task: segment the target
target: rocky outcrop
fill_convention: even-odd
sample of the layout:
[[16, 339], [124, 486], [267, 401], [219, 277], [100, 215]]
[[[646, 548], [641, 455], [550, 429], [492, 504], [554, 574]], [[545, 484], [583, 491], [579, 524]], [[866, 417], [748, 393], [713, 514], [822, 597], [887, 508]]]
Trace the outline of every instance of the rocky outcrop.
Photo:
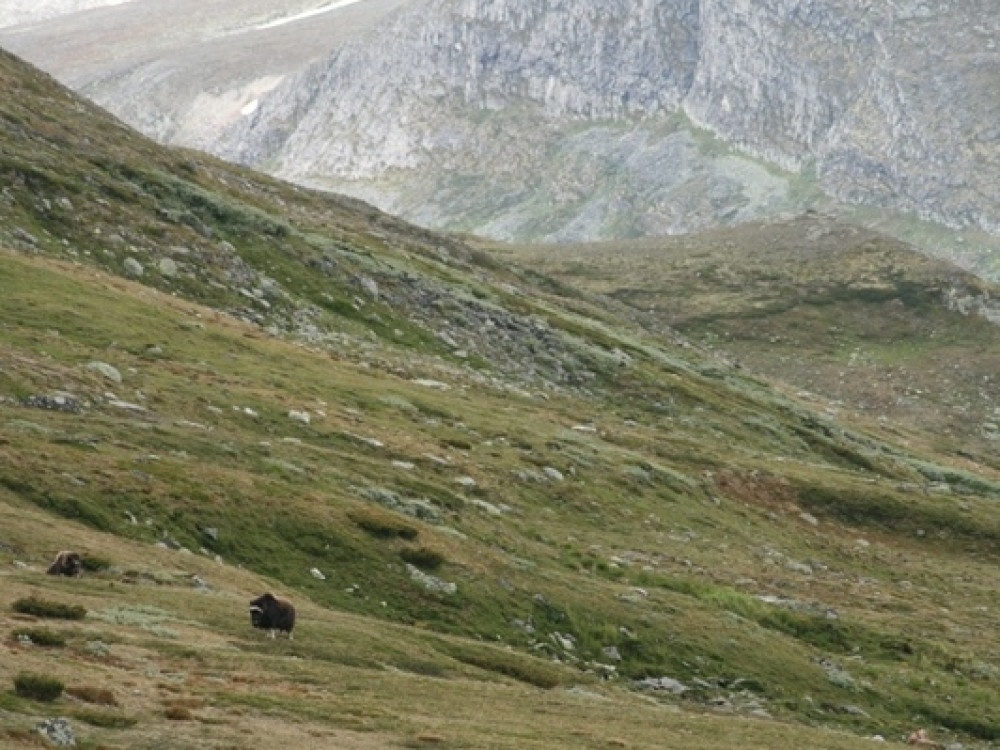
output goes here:
[[815, 167], [822, 188], [844, 200], [901, 209], [954, 226], [977, 226], [994, 233], [1000, 232], [1000, 129], [996, 127], [1000, 104], [996, 91], [1000, 75], [1000, 26], [988, 0], [905, 0], [888, 4], [852, 0], [732, 0], [702, 0], [699, 61], [694, 82], [682, 106], [693, 119], [744, 150], [796, 171]]
[[[790, 205], [787, 174], [762, 190], [759, 174], [728, 181], [719, 154], [676, 155], [695, 130], [676, 118], [672, 129], [663, 124], [680, 113], [748, 155], [776, 164], [788, 172], [814, 174], [823, 190], [842, 200], [896, 208], [951, 225], [1000, 232], [1000, 152], [995, 85], [1000, 76], [997, 23], [987, 11], [988, 0], [918, 0], [860, 7], [855, 0], [676, 0], [627, 3], [622, 0], [437, 0], [413, 4], [376, 33], [343, 46], [325, 61], [266, 95], [252, 115], [236, 122], [216, 147], [227, 156], [306, 182], [371, 183], [366, 198], [393, 193], [392, 181], [414, 170], [433, 177], [437, 190], [405, 183], [432, 202], [445, 174], [460, 173], [496, 186], [516, 212], [525, 213], [528, 194], [560, 209], [559, 190], [599, 192], [608, 186], [623, 188], [619, 204], [599, 206], [601, 217], [588, 221], [585, 205], [576, 204], [572, 220], [558, 227], [570, 240], [605, 234], [603, 213], [654, 211], [677, 195], [643, 189], [645, 165], [660, 162], [661, 186], [671, 182], [671, 166], [680, 166], [686, 195], [707, 196], [713, 221]], [[576, 159], [577, 178], [560, 170], [581, 134], [590, 135], [593, 175]], [[646, 150], [647, 159], [634, 166], [612, 154], [632, 134], [628, 150]], [[690, 229], [682, 223], [667, 221], [626, 231]], [[447, 225], [445, 205], [416, 218]], [[388, 203], [411, 215], [416, 210], [399, 191]], [[518, 235], [495, 216], [491, 234]], [[531, 176], [553, 162], [558, 179]]]

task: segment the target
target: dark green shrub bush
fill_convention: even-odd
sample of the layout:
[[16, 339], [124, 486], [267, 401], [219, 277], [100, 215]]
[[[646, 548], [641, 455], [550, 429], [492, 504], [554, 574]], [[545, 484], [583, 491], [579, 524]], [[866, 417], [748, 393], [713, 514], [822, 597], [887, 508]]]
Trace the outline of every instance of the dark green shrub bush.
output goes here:
[[365, 508], [348, 511], [348, 518], [364, 530], [376, 536], [389, 538], [398, 537], [410, 540], [415, 539], [418, 534], [418, 529], [405, 521], [403, 518], [391, 513], [374, 509]]
[[85, 571], [92, 572], [99, 572], [107, 570], [112, 566], [112, 562], [104, 557], [88, 555], [81, 558], [82, 567]]
[[50, 630], [34, 628], [17, 629], [13, 633], [14, 639], [18, 640], [24, 637], [30, 639], [31, 643], [38, 646], [49, 647], [60, 647], [65, 646], [66, 641], [64, 636], [56, 632]]
[[426, 547], [421, 547], [417, 548], [406, 548], [400, 551], [400, 556], [404, 561], [424, 570], [434, 570], [440, 567], [445, 561], [444, 555], [436, 550]]
[[59, 698], [64, 689], [64, 684], [58, 679], [44, 675], [22, 672], [14, 678], [15, 693], [21, 697], [39, 701], [51, 702]]
[[85, 617], [87, 611], [84, 607], [77, 605], [70, 605], [41, 599], [33, 596], [16, 600], [12, 606], [14, 612], [45, 618], [75, 620], [80, 620]]

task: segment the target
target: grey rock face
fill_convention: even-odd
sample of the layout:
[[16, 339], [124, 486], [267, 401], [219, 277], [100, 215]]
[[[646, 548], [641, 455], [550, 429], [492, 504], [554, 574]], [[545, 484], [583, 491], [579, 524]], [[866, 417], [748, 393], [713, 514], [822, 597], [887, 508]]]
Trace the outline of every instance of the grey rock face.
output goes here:
[[703, 0], [699, 66], [683, 107], [693, 119], [746, 150], [795, 171], [814, 165], [823, 188], [847, 201], [898, 208], [955, 226], [977, 226], [994, 233], [1000, 231], [1000, 134], [995, 125], [1000, 114], [1000, 26], [991, 0], [934, 0], [880, 3], [845, 0], [754, 0]]
[[[378, 33], [341, 47], [328, 59], [271, 91], [252, 115], [237, 122], [215, 146], [225, 155], [247, 163], [272, 165], [282, 175], [306, 182], [325, 175], [341, 189], [406, 169], [436, 175], [478, 164], [510, 209], [484, 228], [489, 235], [512, 237], [531, 218], [522, 192], [532, 192], [531, 171], [558, 170], [574, 140], [600, 123], [630, 123], [629, 133], [647, 133], [644, 143], [632, 141], [624, 154], [613, 155], [614, 133], [606, 130], [573, 161], [575, 172], [550, 181], [545, 198], [559, 210], [558, 189], [599, 194], [610, 185], [623, 187], [621, 203], [568, 201], [576, 218], [551, 232], [553, 240], [600, 236], [610, 214], [654, 210], [695, 194], [712, 205], [684, 210], [725, 222], [756, 198], [753, 213], [785, 200], [786, 185], [773, 186], [763, 197], [752, 195], [760, 180], [744, 178], [731, 185], [716, 168], [696, 191], [699, 174], [686, 175], [676, 195], [663, 189], [687, 169], [705, 176], [704, 160], [672, 152], [680, 140], [648, 151], [651, 125], [680, 112], [745, 152], [794, 172], [814, 172], [824, 190], [842, 200], [900, 209], [952, 225], [1000, 231], [1000, 133], [994, 125], [1000, 115], [999, 25], [985, 0], [858, 4], [855, 0], [677, 0], [628, 3], [618, 0], [434, 0], [413, 3]], [[448, 206], [418, 209], [385, 185], [372, 188], [390, 208], [431, 224], [447, 225]], [[676, 219], [630, 229], [635, 234], [692, 229]], [[642, 164], [629, 165], [627, 153], [646, 150]], [[655, 175], [643, 177], [644, 165], [662, 162]], [[561, 128], [575, 122], [577, 137]], [[647, 179], [662, 188], [642, 190]]]
[[[832, 199], [898, 210], [949, 225], [1000, 234], [1000, 26], [995, 0], [448, 0], [365, 0], [307, 19], [292, 34], [226, 15], [225, 3], [211, 2], [199, 30], [147, 37], [140, 30], [157, 27], [154, 4], [125, 4], [116, 13], [126, 34], [86, 28], [83, 13], [68, 18], [48, 36], [32, 28], [0, 33], [0, 42], [78, 87], [130, 123], [159, 138], [208, 150], [306, 184], [348, 192], [421, 224], [508, 239], [582, 240], [684, 232], [802, 209]], [[89, 34], [93, 45], [120, 50], [120, 61], [103, 68], [83, 40]]]

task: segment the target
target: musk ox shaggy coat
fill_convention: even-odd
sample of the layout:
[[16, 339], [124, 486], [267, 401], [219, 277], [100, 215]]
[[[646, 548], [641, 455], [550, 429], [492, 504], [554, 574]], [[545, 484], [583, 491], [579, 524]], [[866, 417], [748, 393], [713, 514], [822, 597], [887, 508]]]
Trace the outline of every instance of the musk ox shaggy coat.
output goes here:
[[250, 602], [251, 623], [253, 627], [270, 631], [271, 638], [275, 638], [277, 630], [287, 634], [288, 638], [292, 639], [292, 632], [295, 622], [295, 610], [292, 604], [284, 600], [276, 598], [268, 592]]
[[83, 569], [81, 556], [77, 552], [69, 551], [60, 551], [57, 555], [55, 559], [47, 569], [46, 574], [53, 575], [78, 576], [82, 574]]

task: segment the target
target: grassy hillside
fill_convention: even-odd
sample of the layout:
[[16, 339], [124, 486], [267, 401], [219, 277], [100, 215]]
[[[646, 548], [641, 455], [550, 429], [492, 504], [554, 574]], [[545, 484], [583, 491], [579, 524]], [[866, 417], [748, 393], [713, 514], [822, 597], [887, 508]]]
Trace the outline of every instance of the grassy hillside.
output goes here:
[[[355, 202], [303, 191], [194, 153], [160, 150], [6, 55], [0, 58], [0, 178], [0, 579], [2, 743], [31, 746], [40, 717], [68, 716], [84, 747], [252, 747], [263, 731], [295, 745], [333, 747], [863, 747], [875, 733], [895, 742], [917, 726], [967, 747], [987, 747], [999, 738], [995, 568], [1000, 554], [1000, 483], [989, 467], [951, 456], [913, 427], [899, 427], [910, 442], [837, 420], [669, 331], [643, 325], [618, 303], [516, 270], [455, 240], [425, 233]], [[302, 613], [295, 641], [267, 641], [249, 627], [246, 602], [266, 588], [292, 598]], [[23, 671], [59, 678], [68, 692], [51, 704], [17, 695], [13, 678]], [[58, 548], [79, 548], [95, 569], [77, 582], [41, 574]], [[17, 611], [16, 602], [30, 596], [86, 608], [83, 620], [55, 620]]]
[[499, 247], [496, 254], [577, 287], [613, 297], [648, 325], [680, 331], [705, 350], [786, 383], [821, 408], [903, 437], [909, 426], [918, 429], [922, 437], [904, 436], [909, 440], [930, 440], [934, 451], [950, 454], [981, 470], [1000, 471], [996, 448], [1000, 441], [1000, 307], [998, 286], [943, 262], [925, 257], [904, 244], [877, 233], [815, 213], [789, 222], [745, 225], [739, 228], [681, 237], [589, 245]]

